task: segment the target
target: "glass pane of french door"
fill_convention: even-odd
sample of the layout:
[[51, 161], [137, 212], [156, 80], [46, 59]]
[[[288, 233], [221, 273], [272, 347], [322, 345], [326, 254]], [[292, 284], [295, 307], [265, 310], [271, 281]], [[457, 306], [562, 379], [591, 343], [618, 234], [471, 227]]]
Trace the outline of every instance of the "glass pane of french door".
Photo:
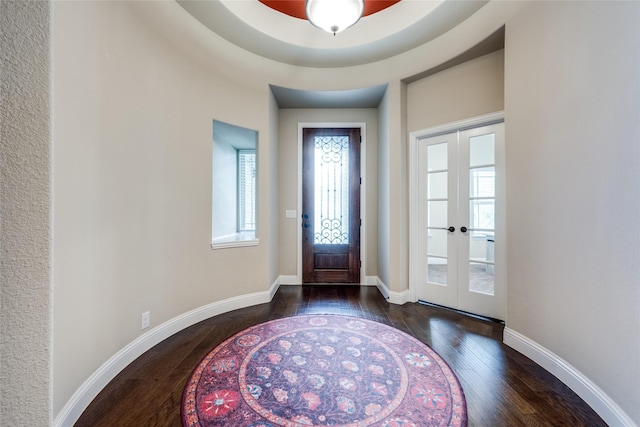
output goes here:
[[456, 224], [457, 206], [457, 177], [456, 138], [455, 134], [447, 134], [423, 139], [416, 153], [420, 166], [419, 170], [420, 182], [418, 186], [420, 213], [420, 271], [421, 285], [418, 290], [418, 298], [444, 306], [454, 306], [457, 300], [457, 256], [456, 234], [448, 229]]
[[469, 209], [468, 222], [470, 231], [469, 235], [468, 272], [468, 291], [494, 296], [495, 291], [494, 272], [493, 266], [494, 260], [493, 253], [495, 241], [495, 133], [487, 133], [468, 138], [469, 166], [469, 186], [468, 197]]
[[446, 285], [448, 281], [448, 233], [446, 229], [449, 221], [448, 216], [449, 191], [448, 184], [448, 153], [449, 147], [447, 142], [441, 142], [436, 144], [428, 145], [427, 150], [427, 232], [428, 236], [427, 255], [427, 281], [439, 285]]

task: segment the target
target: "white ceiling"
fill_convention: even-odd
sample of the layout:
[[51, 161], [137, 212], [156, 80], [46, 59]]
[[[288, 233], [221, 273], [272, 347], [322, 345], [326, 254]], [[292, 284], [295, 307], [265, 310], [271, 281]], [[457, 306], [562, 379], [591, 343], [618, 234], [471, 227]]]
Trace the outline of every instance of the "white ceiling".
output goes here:
[[298, 90], [271, 85], [272, 92], [280, 108], [374, 108], [378, 106], [383, 97], [387, 87], [387, 84], [378, 86], [348, 90], [334, 91], [318, 91]]
[[[315, 27], [306, 20], [295, 18], [276, 11], [256, 0], [176, 0], [179, 5], [214, 33], [241, 48], [277, 62], [296, 66], [322, 68], [335, 68], [348, 67], [375, 62], [400, 54], [430, 41], [447, 32], [471, 16], [486, 4], [489, 0], [403, 0], [375, 14], [364, 17], [352, 27], [334, 36]], [[307, 91], [275, 86], [270, 88], [280, 108], [376, 108], [385, 93], [386, 85], [349, 90], [333, 91]], [[501, 30], [465, 53], [431, 70], [426, 70], [418, 76], [407, 77], [409, 82], [504, 47], [504, 31]]]
[[229, 145], [237, 149], [256, 149], [257, 135], [257, 131], [237, 126], [217, 120], [213, 120], [213, 140]]

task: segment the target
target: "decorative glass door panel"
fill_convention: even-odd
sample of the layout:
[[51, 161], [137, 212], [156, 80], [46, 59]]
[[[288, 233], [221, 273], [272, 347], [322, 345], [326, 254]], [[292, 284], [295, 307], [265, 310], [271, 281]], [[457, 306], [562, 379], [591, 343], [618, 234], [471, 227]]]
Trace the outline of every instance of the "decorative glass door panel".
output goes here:
[[349, 244], [349, 136], [315, 136], [314, 141], [315, 199], [314, 244]]
[[360, 262], [359, 258], [360, 226], [360, 129], [328, 129], [304, 128], [303, 133], [303, 213], [302, 217], [303, 237], [302, 247], [303, 253], [303, 283], [360, 283]]

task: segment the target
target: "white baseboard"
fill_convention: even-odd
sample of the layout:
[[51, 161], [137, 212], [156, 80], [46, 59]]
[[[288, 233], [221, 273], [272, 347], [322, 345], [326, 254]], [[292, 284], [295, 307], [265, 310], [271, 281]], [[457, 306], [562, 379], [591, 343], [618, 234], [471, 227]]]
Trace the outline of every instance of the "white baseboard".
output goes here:
[[402, 305], [410, 301], [410, 293], [408, 289], [402, 292], [391, 291], [378, 277], [371, 276], [367, 276], [367, 286], [376, 286], [388, 302], [393, 304]]
[[509, 328], [505, 328], [503, 340], [504, 344], [516, 350], [534, 361], [547, 370], [563, 382], [587, 403], [609, 426], [632, 427], [637, 427], [633, 420], [603, 391], [587, 377], [564, 360], [552, 352], [525, 336]]
[[[212, 303], [183, 314], [159, 325], [130, 343], [113, 356], [88, 378], [73, 395], [54, 420], [53, 427], [71, 427], [90, 403], [107, 384], [130, 363], [157, 344], [174, 334], [201, 321], [230, 311], [271, 301], [281, 284], [298, 284], [296, 276], [280, 276], [272, 285], [268, 291], [243, 295]], [[625, 427], [637, 427], [633, 420], [603, 391], [584, 375], [558, 356], [516, 331], [505, 328], [503, 342], [533, 360], [566, 384], [599, 414], [608, 425]], [[391, 303], [401, 305], [409, 301], [409, 291], [397, 292], [391, 291], [377, 276], [366, 276], [366, 286], [376, 286], [385, 298]]]
[[300, 278], [296, 275], [281, 275], [279, 278], [281, 286], [282, 285], [299, 285], [302, 283], [301, 282]]
[[366, 286], [377, 287], [378, 283], [378, 279], [379, 280], [377, 276], [366, 276], [364, 286]]
[[271, 286], [268, 291], [247, 294], [219, 301], [200, 307], [169, 320], [152, 329], [127, 345], [108, 360], [86, 380], [72, 396], [56, 417], [53, 423], [53, 427], [64, 427], [73, 426], [83, 412], [98, 394], [116, 375], [137, 358], [157, 344], [176, 333], [203, 320], [237, 309], [270, 302], [280, 285], [280, 277]]

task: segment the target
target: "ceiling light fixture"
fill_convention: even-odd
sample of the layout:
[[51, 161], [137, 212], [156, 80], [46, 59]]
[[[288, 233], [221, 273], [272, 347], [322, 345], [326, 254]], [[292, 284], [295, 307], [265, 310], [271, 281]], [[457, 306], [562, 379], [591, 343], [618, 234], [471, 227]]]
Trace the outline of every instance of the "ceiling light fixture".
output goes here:
[[362, 16], [364, 9], [364, 0], [306, 0], [306, 6], [305, 6], [307, 17], [312, 24], [317, 27], [328, 32], [335, 34], [344, 30], [354, 25]]

